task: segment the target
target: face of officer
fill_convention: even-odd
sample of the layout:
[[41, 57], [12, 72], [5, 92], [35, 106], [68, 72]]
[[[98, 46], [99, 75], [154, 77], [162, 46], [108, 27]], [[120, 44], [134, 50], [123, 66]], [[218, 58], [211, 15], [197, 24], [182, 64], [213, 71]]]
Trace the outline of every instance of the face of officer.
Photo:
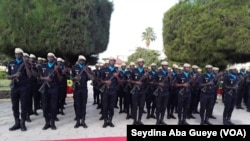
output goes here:
[[166, 71], [168, 71], [168, 65], [162, 65], [162, 69]]
[[212, 68], [208, 68], [206, 69], [207, 73], [212, 73]]
[[125, 70], [126, 68], [126, 66], [124, 65], [120, 67], [122, 68], [120, 69]]
[[184, 71], [187, 72], [191, 71], [190, 70], [190, 67], [184, 67]]
[[196, 72], [197, 74], [198, 70], [197, 68], [193, 68], [192, 70], [195, 74]]
[[35, 58], [29, 58], [29, 60], [31, 63], [35, 63], [36, 62]]
[[114, 66], [115, 64], [115, 60], [109, 60], [109, 64], [110, 66]]
[[53, 62], [54, 61], [54, 57], [52, 56], [47, 56], [48, 63], [49, 62]]
[[58, 66], [59, 65], [63, 64], [62, 61], [57, 61]]
[[80, 62], [78, 63], [82, 65], [85, 64], [85, 60], [81, 59], [80, 58], [78, 62]]
[[130, 65], [130, 68], [131, 70], [135, 68], [135, 65]]
[[156, 66], [151, 66], [151, 70], [154, 71], [156, 70]]
[[144, 64], [144, 62], [142, 61], [140, 62], [138, 62], [138, 67], [142, 68]]
[[22, 59], [23, 55], [22, 53], [15, 53], [15, 58], [18, 59]]

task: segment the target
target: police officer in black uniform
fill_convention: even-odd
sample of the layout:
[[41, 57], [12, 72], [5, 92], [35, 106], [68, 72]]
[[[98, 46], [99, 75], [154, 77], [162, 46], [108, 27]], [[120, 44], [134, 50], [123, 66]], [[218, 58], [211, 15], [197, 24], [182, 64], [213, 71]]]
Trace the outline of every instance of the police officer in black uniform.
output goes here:
[[[12, 80], [11, 87], [11, 96], [12, 108], [15, 121], [15, 124], [8, 130], [13, 131], [21, 128], [21, 131], [26, 131], [27, 129], [25, 123], [27, 112], [27, 98], [28, 94], [29, 94], [27, 90], [30, 88], [29, 84], [29, 80], [31, 76], [30, 67], [28, 63], [28, 60], [25, 59], [24, 61], [23, 56], [23, 50], [19, 48], [16, 48], [15, 51], [15, 58], [17, 58], [13, 61], [9, 62], [8, 67], [7, 77]], [[19, 117], [20, 116], [19, 107], [19, 106], [19, 100], [21, 103], [21, 122]]]
[[228, 74], [224, 77], [225, 93], [225, 99], [223, 115], [223, 124], [226, 125], [233, 125], [233, 122], [232, 124], [231, 119], [232, 113], [236, 104], [237, 97], [238, 91], [237, 93], [238, 86], [240, 82], [240, 80], [237, 76], [237, 69], [234, 67], [230, 67], [229, 70]]
[[[138, 60], [137, 58], [138, 67], [132, 70], [132, 78], [131, 83], [135, 85], [133, 86], [135, 91], [130, 93], [132, 94], [132, 114], [134, 121], [133, 120], [133, 125], [143, 125], [142, 121], [141, 121], [144, 109], [145, 101], [145, 91], [147, 79], [147, 71], [146, 73], [143, 67], [144, 63], [144, 59], [143, 58], [139, 58]], [[139, 114], [137, 114], [138, 112], [139, 109]], [[131, 92], [133, 89], [132, 87], [132, 89]]]
[[246, 87], [246, 92], [247, 90], [246, 94], [247, 92], [245, 99], [246, 97], [246, 101], [245, 104], [246, 102], [247, 112], [250, 112], [250, 69], [248, 69], [247, 72], [245, 79]]
[[176, 85], [179, 89], [178, 90], [178, 125], [189, 125], [186, 121], [188, 111], [190, 106], [191, 96], [191, 87], [190, 83], [192, 82], [192, 77], [189, 71], [190, 71], [190, 64], [186, 63], [183, 66], [183, 72], [181, 73], [177, 76]]
[[119, 106], [120, 110], [119, 113], [126, 113], [125, 110], [126, 110], [125, 105], [125, 99], [124, 101], [125, 97], [125, 93], [124, 91], [126, 76], [126, 70], [127, 72], [126, 68], [126, 64], [124, 62], [123, 64], [122, 62], [120, 71], [119, 76], [122, 82], [120, 83], [118, 87], [119, 87], [118, 90]]
[[133, 86], [134, 85], [130, 83], [130, 81], [132, 78], [132, 74], [134, 67], [135, 69], [135, 64], [134, 62], [130, 62], [129, 67], [129, 69], [128, 67], [125, 75], [125, 77], [126, 83], [124, 88], [125, 96], [124, 100], [126, 112], [127, 114], [126, 119], [128, 119], [132, 118], [131, 111], [132, 113], [132, 96], [130, 92]]
[[78, 58], [78, 64], [72, 67], [72, 72], [74, 83], [74, 100], [76, 119], [76, 123], [74, 127], [75, 128], [77, 128], [82, 125], [85, 129], [86, 128], [88, 127], [85, 122], [86, 113], [86, 109], [88, 94], [87, 81], [91, 79], [88, 78], [87, 71], [90, 71], [90, 69], [85, 66], [86, 59], [83, 55], [79, 55]]
[[176, 119], [176, 117], [174, 115], [174, 111], [175, 107], [177, 107], [178, 90], [175, 85], [176, 79], [177, 79], [178, 71], [178, 66], [175, 64], [173, 64], [172, 68], [174, 69], [170, 72], [168, 73], [171, 73], [171, 83], [170, 88], [169, 99], [167, 107], [167, 119]]
[[62, 73], [62, 79], [59, 84], [59, 92], [58, 107], [58, 114], [59, 112], [62, 116], [63, 115], [65, 114], [63, 110], [64, 108], [65, 101], [67, 92], [67, 71], [66, 67], [64, 63], [64, 60], [62, 58], [58, 57], [57, 60], [57, 64], [59, 68]]
[[101, 80], [105, 87], [103, 94], [102, 101], [102, 112], [104, 120], [103, 128], [105, 128], [109, 125], [110, 127], [114, 127], [114, 125], [112, 122], [113, 117], [114, 113], [114, 108], [117, 96], [118, 81], [119, 83], [120, 81], [119, 74], [115, 68], [114, 66], [116, 61], [115, 58], [111, 57], [110, 59], [109, 57], [109, 65], [101, 71]]
[[152, 84], [156, 81], [157, 72], [156, 68], [156, 64], [154, 63], [152, 63], [151, 66], [151, 70], [149, 71], [148, 82], [149, 86], [148, 84], [148, 88], [147, 90], [149, 91], [146, 91], [146, 103], [147, 113], [147, 117], [146, 117], [147, 119], [152, 118], [156, 118], [155, 113], [156, 106], [155, 95], [153, 95], [154, 90], [155, 92], [156, 86]]
[[[38, 94], [38, 86], [37, 79], [39, 76], [38, 69], [36, 67], [36, 58], [34, 54], [30, 54], [30, 56], [29, 57], [26, 53], [27, 59], [29, 59], [30, 69], [31, 73], [30, 84], [31, 88], [30, 86], [30, 91], [27, 101], [27, 113], [26, 120], [27, 122], [31, 122], [30, 115], [34, 114], [37, 115], [38, 115], [37, 110], [36, 112], [37, 108], [38, 110], [39, 104], [37, 100], [39, 95]], [[33, 103], [34, 105], [34, 112], [33, 109]]]
[[[100, 91], [99, 93], [100, 84], [98, 80], [99, 79], [95, 79], [93, 82], [93, 97], [94, 101], [93, 105], [97, 104], [98, 106], [100, 103]], [[95, 68], [93, 71], [95, 78], [99, 78], [100, 74], [100, 66], [101, 65], [97, 64], [96, 63]]]
[[198, 66], [196, 65], [192, 65], [192, 70], [191, 75], [193, 79], [191, 86], [192, 86], [191, 89], [191, 102], [190, 107], [188, 113], [188, 118], [190, 118], [195, 119], [195, 118], [192, 114], [196, 112], [197, 114], [197, 106], [198, 102], [196, 101], [199, 101], [199, 88], [198, 83], [199, 83], [198, 81], [199, 77], [198, 72]]
[[212, 112], [213, 103], [214, 99], [214, 89], [215, 85], [214, 80], [215, 79], [212, 73], [212, 66], [210, 65], [205, 65], [206, 73], [201, 76], [199, 80], [200, 88], [201, 86], [200, 103], [200, 109], [201, 125], [206, 125], [204, 124], [213, 125], [209, 122], [209, 118]]
[[32, 104], [31, 107], [32, 110], [34, 108], [34, 110], [30, 112], [34, 113], [34, 115], [38, 115], [37, 111], [40, 107], [40, 95], [38, 91], [39, 87], [38, 83], [39, 73], [36, 62], [36, 56], [34, 54], [30, 54], [30, 56], [31, 70], [32, 75], [31, 80], [31, 95], [33, 99], [33, 106], [35, 106], [32, 109]]
[[239, 92], [237, 96], [236, 109], [244, 109], [242, 106], [242, 101], [243, 99], [246, 94], [246, 86], [244, 80], [245, 80], [246, 72], [245, 68], [241, 68], [239, 73], [237, 74], [240, 79], [242, 80], [240, 84], [239, 85], [239, 90], [238, 90]]
[[48, 53], [47, 56], [48, 63], [42, 65], [41, 67], [42, 71], [42, 75], [40, 78], [43, 82], [44, 80], [44, 84], [46, 83], [45, 87], [45, 91], [42, 95], [43, 109], [43, 113], [45, 120], [45, 126], [44, 124], [43, 130], [46, 130], [51, 127], [52, 130], [56, 130], [57, 129], [55, 125], [56, 116], [58, 111], [58, 107], [59, 89], [59, 83], [62, 79], [62, 74], [60, 71], [59, 67], [56, 63], [55, 56], [53, 53]]
[[156, 83], [157, 87], [156, 92], [154, 92], [155, 97], [156, 95], [156, 125], [165, 125], [167, 124], [163, 121], [165, 114], [165, 113], [169, 98], [171, 79], [171, 74], [172, 73], [168, 72], [168, 62], [164, 61], [160, 64], [162, 65], [162, 70], [157, 72], [156, 79]]

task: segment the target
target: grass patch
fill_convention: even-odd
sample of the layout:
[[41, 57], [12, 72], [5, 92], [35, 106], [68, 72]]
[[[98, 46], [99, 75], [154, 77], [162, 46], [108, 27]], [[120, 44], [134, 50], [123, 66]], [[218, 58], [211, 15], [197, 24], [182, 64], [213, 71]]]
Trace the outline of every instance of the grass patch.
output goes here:
[[11, 80], [5, 79], [0, 79], [0, 90], [10, 90], [10, 85], [9, 87]]

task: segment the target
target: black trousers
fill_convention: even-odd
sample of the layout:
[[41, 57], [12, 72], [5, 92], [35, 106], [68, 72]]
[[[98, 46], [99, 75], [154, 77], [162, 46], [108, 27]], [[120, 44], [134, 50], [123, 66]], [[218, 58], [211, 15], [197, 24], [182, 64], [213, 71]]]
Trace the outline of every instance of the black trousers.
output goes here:
[[196, 111], [198, 107], [199, 97], [200, 97], [199, 94], [199, 89], [195, 87], [193, 89], [192, 87], [191, 96], [191, 100], [190, 107], [188, 113], [188, 115], [192, 115], [192, 113]]
[[43, 115], [45, 119], [46, 122], [49, 122], [51, 120], [55, 120], [56, 118], [57, 113], [58, 109], [58, 96], [59, 98], [58, 89], [60, 87], [56, 86], [51, 86], [50, 88], [46, 89], [46, 90], [42, 97], [43, 99]]
[[125, 108], [128, 116], [129, 114], [130, 116], [132, 109], [132, 96], [130, 92], [131, 89], [130, 89], [126, 92], [124, 92], [124, 99]]
[[227, 91], [226, 93], [225, 91], [225, 100], [224, 107], [225, 105], [223, 113], [223, 118], [231, 118], [232, 114], [233, 111], [236, 104], [237, 96], [236, 94], [238, 93], [234, 92], [231, 94]]
[[64, 84], [60, 84], [59, 89], [59, 94], [58, 105], [59, 107], [57, 108], [62, 109], [64, 108], [65, 98], [66, 100], [66, 96], [67, 90], [66, 92], [67, 88], [66, 90], [67, 86]]
[[[132, 95], [132, 116], [134, 120], [136, 120], [140, 121], [142, 117], [143, 112], [145, 103], [145, 93], [143, 92], [138, 91], [137, 93], [136, 91], [136, 93]], [[138, 113], [140, 114], [137, 114]]]
[[246, 92], [247, 92], [247, 90], [245, 86], [240, 86], [239, 90], [237, 91], [239, 91], [237, 95], [237, 99], [236, 104], [237, 107], [241, 107], [242, 105], [241, 104]]
[[28, 114], [32, 113], [34, 108], [34, 110], [35, 110], [39, 108], [40, 106], [40, 95], [38, 91], [39, 87], [38, 89], [38, 84], [36, 82], [32, 82], [30, 89], [30, 92], [27, 97], [27, 110]]
[[125, 92], [123, 91], [123, 87], [119, 87], [121, 88], [119, 89], [117, 94], [119, 99], [119, 106], [120, 110], [124, 110], [125, 108]]
[[248, 86], [247, 90], [246, 99], [245, 97], [246, 101], [247, 102], [245, 102], [248, 110], [250, 110], [250, 86]]
[[160, 95], [156, 96], [155, 100], [156, 106], [156, 115], [157, 119], [161, 119], [162, 120], [164, 118], [167, 105], [168, 105], [169, 95], [168, 93], [161, 93], [163, 94], [158, 94]]
[[200, 98], [200, 114], [201, 120], [204, 120], [204, 117], [209, 118], [212, 113], [213, 106], [214, 102], [212, 101], [214, 101], [214, 97], [213, 93], [201, 93]]
[[73, 99], [74, 97], [75, 112], [76, 118], [77, 120], [84, 119], [85, 121], [86, 113], [86, 108], [88, 96], [88, 90], [85, 88], [86, 89], [82, 88], [80, 89], [76, 89], [74, 92]]
[[110, 120], [112, 120], [114, 113], [114, 108], [117, 96], [117, 91], [115, 90], [110, 90], [106, 89], [103, 94], [102, 101], [102, 111], [103, 117], [105, 121]]
[[190, 105], [191, 98], [191, 94], [189, 93], [185, 93], [182, 95], [178, 94], [178, 119], [181, 120], [185, 120], [187, 117], [187, 115]]
[[172, 115], [174, 111], [174, 108], [176, 108], [178, 104], [178, 89], [174, 88], [171, 88], [169, 95], [169, 98], [167, 108], [168, 115]]
[[94, 102], [97, 102], [95, 103], [100, 104], [100, 91], [95, 87], [93, 87], [93, 94]]
[[29, 91], [26, 90], [29, 90], [29, 86], [18, 86], [14, 88], [11, 91], [11, 96], [12, 108], [14, 117], [16, 120], [19, 119], [20, 115], [19, 106], [19, 102], [21, 102], [21, 119], [25, 120], [26, 119], [27, 111], [27, 96], [29, 95]]
[[155, 114], [154, 113], [156, 106], [156, 98], [154, 94], [153, 96], [153, 90], [149, 90], [147, 94], [146, 95], [146, 107], [149, 115], [151, 112], [151, 114]]

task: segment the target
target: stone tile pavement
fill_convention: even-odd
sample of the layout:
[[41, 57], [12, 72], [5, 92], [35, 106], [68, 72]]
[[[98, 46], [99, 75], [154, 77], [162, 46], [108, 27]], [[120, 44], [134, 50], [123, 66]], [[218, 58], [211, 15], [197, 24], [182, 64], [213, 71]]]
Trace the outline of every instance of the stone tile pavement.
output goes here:
[[[28, 130], [25, 133], [19, 130], [10, 132], [8, 129], [14, 124], [14, 121], [12, 113], [11, 104], [9, 100], [0, 100], [0, 141], [20, 141], [43, 140], [71, 139], [78, 138], [105, 137], [106, 136], [112, 137], [119, 136], [126, 136], [126, 125], [133, 123], [132, 119], [128, 120], [125, 120], [126, 114], [118, 114], [119, 110], [115, 108], [115, 114], [113, 120], [113, 122], [115, 125], [114, 129], [108, 126], [106, 129], [102, 128], [103, 122], [99, 120], [100, 116], [100, 109], [96, 109], [96, 105], [92, 105], [93, 99], [92, 86], [89, 85], [89, 94], [87, 106], [86, 122], [88, 126], [87, 130], [81, 127], [77, 129], [74, 128], [75, 120], [74, 122], [75, 113], [74, 115], [73, 100], [72, 95], [68, 95], [65, 107], [65, 115], [58, 115], [59, 121], [56, 122], [57, 130], [53, 130], [49, 129], [45, 131], [42, 128], [45, 122], [41, 110], [38, 111], [39, 115], [37, 116], [32, 115], [31, 118], [32, 122], [26, 124]], [[250, 113], [246, 112], [246, 110], [241, 110], [235, 109], [232, 117], [232, 121], [237, 124], [250, 124]], [[222, 115], [224, 106], [221, 100], [217, 100], [214, 110], [214, 115], [218, 118], [209, 120], [215, 124], [222, 124]], [[198, 114], [193, 115], [197, 118], [188, 120], [189, 124], [197, 125], [201, 122]], [[155, 124], [155, 119], [146, 119], [146, 115], [144, 113], [142, 123], [151, 125]], [[169, 119], [171, 120], [165, 118], [165, 122], [171, 125], [177, 124], [177, 119]]]

